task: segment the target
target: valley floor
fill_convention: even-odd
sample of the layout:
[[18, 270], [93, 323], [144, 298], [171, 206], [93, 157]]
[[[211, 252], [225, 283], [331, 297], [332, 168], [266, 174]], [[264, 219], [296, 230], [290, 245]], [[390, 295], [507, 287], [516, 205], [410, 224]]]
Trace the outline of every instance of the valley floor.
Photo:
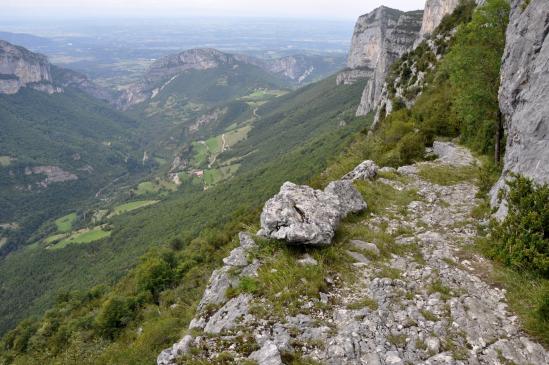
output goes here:
[[[219, 272], [248, 272], [252, 279], [240, 275], [239, 291], [222, 306], [205, 306], [191, 325], [191, 333], [172, 352], [187, 353], [178, 363], [215, 363], [221, 358], [242, 363], [257, 363], [261, 365], [292, 364], [538, 364], [549, 364], [549, 352], [522, 332], [518, 317], [508, 310], [504, 290], [490, 285], [488, 278], [492, 269], [490, 262], [471, 249], [478, 234], [479, 223], [475, 211], [481, 202], [476, 196], [478, 191], [473, 174], [468, 174], [476, 160], [467, 150], [448, 143], [444, 155], [436, 161], [419, 163], [383, 173], [374, 181], [357, 183], [370, 207], [370, 212], [345, 222], [341, 228], [335, 246], [339, 253], [348, 255], [351, 259], [345, 273], [329, 267], [324, 254], [310, 251], [304, 258], [303, 252], [289, 252], [291, 262], [305, 274], [293, 286], [287, 261], [272, 255], [257, 256], [261, 266], [258, 271], [258, 259], [240, 271], [234, 269], [235, 250], [223, 269], [214, 274], [205, 297], [215, 295], [215, 289], [220, 286]], [[317, 297], [308, 295], [305, 291], [294, 296], [295, 302], [280, 309], [275, 303], [291, 297], [286, 293], [297, 289], [311, 277], [306, 275], [307, 270], [328, 273]], [[288, 286], [273, 296], [266, 295], [265, 285], [275, 286], [277, 272]], [[174, 360], [160, 357], [159, 364], [167, 364]], [[267, 277], [272, 280], [268, 284], [260, 282]], [[248, 242], [236, 250], [248, 249]]]

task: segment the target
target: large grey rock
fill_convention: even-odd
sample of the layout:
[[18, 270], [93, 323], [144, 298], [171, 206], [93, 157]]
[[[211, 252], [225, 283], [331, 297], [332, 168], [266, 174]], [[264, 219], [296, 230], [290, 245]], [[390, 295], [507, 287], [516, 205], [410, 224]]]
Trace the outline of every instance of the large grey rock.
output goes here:
[[370, 160], [366, 160], [359, 164], [354, 170], [343, 176], [342, 180], [353, 180], [351, 181], [360, 180], [370, 180], [374, 178], [377, 174], [379, 167], [375, 163], [375, 162]]
[[363, 199], [361, 195], [353, 186], [352, 181], [346, 180], [338, 180], [330, 183], [325, 189], [325, 193], [333, 194], [338, 197], [339, 201], [339, 210], [343, 219], [346, 216], [351, 213], [360, 212], [367, 208], [367, 204]]
[[271, 341], [266, 341], [261, 348], [257, 351], [252, 353], [248, 358], [255, 361], [260, 365], [283, 365], [280, 354], [277, 347], [275, 343]]
[[549, 26], [549, 7], [546, 0], [532, 0], [524, 11], [521, 6], [525, 1], [520, 0], [513, 0], [510, 21], [506, 35], [506, 43], [501, 74], [501, 85], [499, 98], [500, 108], [505, 118], [505, 127], [507, 134], [507, 144], [505, 152], [503, 173], [501, 179], [491, 191], [491, 199], [493, 206], [497, 205], [498, 190], [504, 186], [504, 180], [512, 173], [520, 174], [528, 177], [541, 184], [549, 183], [549, 102], [549, 39], [547, 30]]
[[[281, 188], [279, 193], [265, 203], [261, 216], [261, 229], [258, 234], [267, 237], [287, 241], [288, 243], [310, 245], [327, 245], [331, 243], [340, 220], [350, 212], [358, 212], [366, 206], [355, 200], [359, 198], [358, 193], [351, 184], [335, 184], [325, 191], [316, 190], [306, 186], [300, 186], [286, 181]], [[346, 205], [341, 202], [351, 204], [351, 206]]]

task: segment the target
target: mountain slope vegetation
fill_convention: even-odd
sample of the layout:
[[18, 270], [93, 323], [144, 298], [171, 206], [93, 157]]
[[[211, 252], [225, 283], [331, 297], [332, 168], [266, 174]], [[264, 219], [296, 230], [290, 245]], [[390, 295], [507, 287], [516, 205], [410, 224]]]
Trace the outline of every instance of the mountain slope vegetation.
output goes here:
[[[276, 191], [281, 183], [287, 180], [303, 182], [323, 169], [334, 152], [341, 151], [354, 133], [365, 127], [365, 119], [353, 117], [363, 85], [337, 87], [332, 81], [316, 83], [306, 89], [293, 92], [293, 98], [301, 98], [302, 102], [289, 109], [282, 105], [273, 108], [269, 113], [286, 116], [278, 121], [255, 128], [277, 128], [276, 123], [284, 123], [299, 137], [286, 142], [286, 134], [278, 141], [271, 140], [253, 145], [262, 161], [241, 171], [231, 179], [206, 191], [190, 182], [185, 183], [169, 199], [140, 210], [110, 218], [107, 223], [113, 227], [109, 238], [85, 245], [70, 245], [60, 250], [48, 250], [39, 244], [12, 254], [5, 259], [0, 266], [2, 309], [2, 331], [10, 328], [18, 319], [43, 312], [54, 302], [56, 293], [74, 290], [88, 290], [96, 284], [112, 285], [139, 261], [139, 257], [152, 248], [170, 245], [182, 248], [181, 256], [187, 262], [181, 268], [177, 281], [186, 293], [185, 303], [180, 306], [180, 318], [169, 316], [174, 325], [187, 318], [182, 313], [188, 312], [203, 289], [206, 277], [219, 257], [218, 249], [230, 242], [232, 235], [248, 217], [257, 215], [257, 208], [263, 200]], [[149, 357], [165, 343], [165, 339], [147, 348], [133, 349], [139, 357]], [[150, 305], [157, 306], [156, 300], [133, 306], [136, 315]], [[273, 143], [285, 147], [270, 158]], [[55, 353], [62, 357], [67, 349], [63, 346]], [[104, 345], [118, 347], [121, 343], [112, 344], [108, 340]], [[141, 290], [133, 292], [131, 285], [127, 289], [137, 296]], [[341, 104], [341, 99], [331, 97], [340, 95], [346, 102]], [[328, 115], [321, 105], [331, 108]], [[171, 281], [166, 286], [171, 288], [176, 283]], [[303, 107], [307, 108], [307, 114], [302, 113]], [[34, 281], [26, 280], [32, 274]], [[324, 94], [331, 98], [318, 98]], [[126, 343], [122, 346], [139, 346]], [[344, 127], [341, 120], [347, 121]], [[93, 336], [101, 334], [94, 331]], [[163, 300], [161, 306], [167, 305]]]
[[117, 178], [144, 170], [141, 145], [136, 133], [138, 125], [135, 120], [114, 110], [104, 103], [68, 87], [63, 93], [51, 95], [25, 88], [15, 95], [0, 95], [0, 154], [8, 163], [0, 165], [0, 216], [0, 222], [19, 226], [17, 230], [8, 232], [12, 246], [23, 243], [47, 220], [61, 216], [70, 209], [90, 200], [101, 188]]

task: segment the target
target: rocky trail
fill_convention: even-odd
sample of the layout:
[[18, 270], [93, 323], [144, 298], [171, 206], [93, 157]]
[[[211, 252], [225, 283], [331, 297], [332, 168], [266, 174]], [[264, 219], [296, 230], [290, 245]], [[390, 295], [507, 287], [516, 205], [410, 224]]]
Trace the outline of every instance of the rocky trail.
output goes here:
[[[298, 311], [275, 314], [269, 299], [253, 293], [241, 292], [229, 299], [226, 292], [241, 286], [241, 281], [258, 277], [258, 271], [269, 262], [268, 258], [250, 258], [259, 245], [250, 234], [240, 233], [241, 244], [224, 261], [225, 266], [215, 271], [186, 337], [158, 357], [158, 364], [176, 364], [199, 359], [213, 363], [223, 356], [231, 359], [229, 363], [272, 365], [295, 363], [392, 365], [411, 364], [549, 364], [549, 352], [522, 333], [518, 318], [507, 309], [504, 290], [491, 286], [486, 280], [492, 267], [489, 262], [469, 249], [476, 239], [478, 223], [471, 213], [480, 202], [476, 197], [478, 190], [471, 176], [466, 175], [457, 181], [447, 180], [449, 174], [460, 174], [476, 162], [467, 150], [449, 143], [436, 143], [437, 160], [394, 169], [381, 169], [376, 179], [359, 183], [385, 185], [397, 194], [405, 193], [412, 197], [404, 205], [392, 204], [349, 223], [343, 223], [344, 239], [338, 244], [342, 253], [351, 257], [350, 274], [332, 272], [325, 278], [326, 286], [316, 297], [301, 295], [297, 302]], [[314, 268], [319, 262], [307, 253], [295, 258], [295, 265]], [[390, 237], [390, 246], [379, 239], [366, 239], [373, 237]], [[442, 177], [433, 178], [425, 171], [438, 171]], [[372, 232], [368, 237], [348, 232]]]

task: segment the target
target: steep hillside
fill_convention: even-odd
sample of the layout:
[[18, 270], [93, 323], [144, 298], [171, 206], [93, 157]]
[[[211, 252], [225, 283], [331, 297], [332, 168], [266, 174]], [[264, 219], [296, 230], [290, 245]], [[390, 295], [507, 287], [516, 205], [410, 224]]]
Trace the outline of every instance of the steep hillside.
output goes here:
[[[249, 133], [257, 161], [245, 166], [231, 179], [204, 192], [190, 180], [181, 185], [180, 191], [167, 200], [131, 214], [116, 216], [106, 220], [113, 228], [109, 237], [91, 244], [71, 245], [59, 250], [46, 250], [41, 244], [10, 255], [0, 264], [2, 331], [12, 327], [18, 320], [31, 314], [41, 313], [52, 304], [56, 294], [61, 290], [87, 289], [99, 283], [111, 284], [137, 263], [139, 257], [152, 247], [162, 246], [171, 241], [183, 248], [182, 256], [189, 260], [181, 269], [179, 282], [182, 286], [178, 290], [187, 293], [180, 303], [178, 313], [170, 311], [159, 317], [155, 327], [167, 321], [173, 326], [184, 326], [189, 317], [186, 313], [203, 290], [205, 279], [219, 256], [215, 247], [223, 246], [232, 228], [225, 233], [222, 229], [225, 224], [232, 223], [229, 227], [238, 227], [242, 221], [255, 212], [261, 201], [274, 192], [282, 182], [288, 179], [302, 182], [321, 171], [331, 156], [344, 148], [352, 135], [364, 127], [364, 119], [353, 117], [364, 84], [337, 87], [333, 79], [328, 82], [322, 82], [294, 92], [287, 99], [300, 101], [290, 106], [264, 104], [265, 112], [257, 112], [262, 117], [274, 116], [270, 123], [259, 124]], [[167, 339], [145, 344], [133, 337], [134, 331], [128, 328], [128, 332], [113, 343], [109, 340], [91, 353], [100, 362], [131, 363], [132, 359], [144, 357], [153, 360]], [[134, 307], [136, 318], [146, 314], [149, 305], [166, 308], [175, 302], [154, 301]], [[120, 355], [120, 346], [127, 347], [133, 354], [126, 360], [114, 361], [110, 356]], [[56, 343], [50, 360], [74, 350]], [[27, 349], [33, 356], [48, 356], [35, 347]], [[160, 330], [173, 340], [175, 335], [169, 326]], [[103, 297], [88, 310], [94, 313], [107, 297]], [[261, 133], [269, 129], [271, 139], [262, 142]], [[103, 338], [99, 329], [94, 335], [99, 340]], [[158, 332], [147, 331], [147, 336], [157, 336]], [[279, 122], [283, 125], [284, 133], [279, 133]], [[190, 239], [200, 234], [204, 238], [196, 240]], [[126, 288], [133, 292], [133, 284]], [[58, 341], [51, 337], [45, 341]], [[35, 280], [25, 280], [31, 275]], [[104, 353], [99, 359], [97, 353]]]
[[[155, 125], [170, 126], [167, 153], [176, 152], [169, 173], [181, 186], [162, 200], [152, 186], [136, 188], [152, 200], [134, 201], [107, 211], [82, 234], [101, 234], [95, 241], [42, 241], [7, 257], [0, 263], [0, 332], [6, 332], [0, 343], [0, 362], [7, 364], [123, 364], [194, 365], [257, 364], [261, 365], [334, 364], [547, 364], [549, 340], [549, 188], [519, 176], [509, 183], [505, 196], [511, 209], [502, 224], [492, 219], [487, 194], [499, 176], [503, 137], [500, 105], [508, 119], [510, 161], [516, 161], [517, 151], [526, 151], [525, 174], [545, 182], [531, 163], [537, 153], [544, 155], [544, 118], [533, 110], [545, 94], [545, 44], [547, 3], [541, 0], [515, 1], [510, 9], [508, 0], [428, 1], [428, 16], [381, 8], [359, 20], [352, 55], [354, 68], [293, 92], [276, 94], [272, 88], [241, 91], [263, 69], [229, 55], [210, 50], [193, 51], [168, 58], [136, 89], [134, 113], [142, 113], [158, 97], [164, 107], [181, 91], [205, 103], [194, 115], [180, 115], [167, 123], [160, 117]], [[376, 127], [372, 129], [373, 115], [356, 117], [356, 110], [362, 102], [366, 110], [383, 110]], [[70, 215], [56, 222], [59, 230], [71, 221]], [[524, 166], [507, 163], [508, 172]], [[202, 89], [197, 74], [207, 75]], [[418, 39], [422, 21], [426, 32]]]
[[[335, 72], [341, 67], [337, 59], [324, 56], [306, 55], [289, 56], [277, 59], [261, 59], [244, 55], [226, 53], [213, 49], [191, 49], [180, 53], [167, 56], [155, 62], [149, 69], [140, 82], [127, 87], [119, 102], [121, 107], [125, 109], [131, 106], [153, 99], [168, 85], [184, 73], [191, 70], [198, 71], [214, 70], [220, 68], [227, 69], [232, 68], [240, 73], [239, 68], [243, 67], [248, 70], [254, 70], [255, 78], [264, 79], [262, 87], [272, 86], [272, 84], [289, 86], [307, 83], [329, 75]], [[220, 90], [226, 84], [226, 80], [218, 79]]]
[[[97, 192], [115, 178], [126, 177], [133, 172], [138, 172], [144, 168], [140, 160], [143, 153], [135, 133], [137, 124], [134, 120], [115, 111], [107, 105], [71, 88], [65, 88], [64, 93], [50, 94], [25, 88], [13, 95], [0, 95], [0, 156], [2, 160], [0, 167], [0, 222], [18, 228], [7, 233], [11, 246], [25, 242], [44, 221], [64, 215], [70, 209], [76, 209], [84, 202], [95, 198]], [[1, 250], [5, 252], [10, 246], [6, 244]]]

